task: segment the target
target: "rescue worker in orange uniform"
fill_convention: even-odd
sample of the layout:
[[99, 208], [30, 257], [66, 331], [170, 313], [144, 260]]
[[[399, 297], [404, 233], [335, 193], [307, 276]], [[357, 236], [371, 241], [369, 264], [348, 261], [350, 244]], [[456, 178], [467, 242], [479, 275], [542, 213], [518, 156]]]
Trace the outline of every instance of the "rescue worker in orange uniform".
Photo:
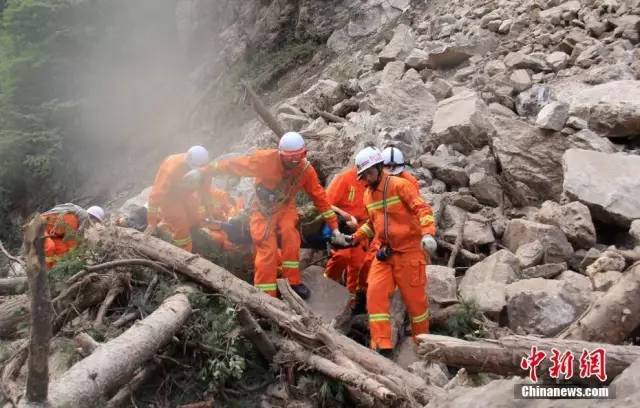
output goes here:
[[240, 177], [255, 177], [256, 194], [252, 206], [250, 218], [250, 232], [256, 250], [254, 286], [272, 296], [277, 296], [278, 242], [279, 237], [282, 256], [282, 273], [297, 294], [306, 299], [310, 295], [310, 291], [301, 281], [299, 267], [299, 257], [301, 238], [297, 227], [298, 217], [295, 201], [298, 192], [304, 190], [310, 197], [331, 229], [335, 239], [346, 244], [344, 235], [339, 232], [337, 218], [327, 200], [325, 192], [320, 183], [316, 171], [306, 159], [306, 150], [305, 143], [301, 135], [295, 132], [289, 132], [281, 137], [278, 149], [260, 150], [250, 155], [217, 161], [202, 169], [205, 173], [234, 175]]
[[[382, 155], [384, 161], [383, 168], [391, 175], [403, 178], [411, 183], [419, 193], [419, 181], [409, 172], [405, 168], [405, 164], [404, 155], [401, 150], [395, 147], [388, 147], [383, 150]], [[362, 267], [365, 275], [367, 275], [376, 254], [380, 247], [380, 243], [378, 240], [374, 240], [370, 245]]]
[[196, 169], [207, 164], [209, 160], [208, 150], [201, 146], [193, 146], [186, 153], [171, 155], [164, 160], [157, 173], [148, 201], [148, 226], [144, 233], [157, 235], [159, 223], [162, 219], [162, 230], [166, 229], [172, 240], [173, 244], [190, 252], [192, 248], [191, 228], [200, 223], [199, 204], [203, 203], [207, 215], [213, 212], [210, 190], [211, 178], [201, 174]]
[[374, 238], [382, 242], [371, 267], [368, 278], [367, 305], [371, 338], [370, 347], [387, 356], [392, 355], [392, 335], [389, 311], [390, 296], [398, 286], [410, 317], [413, 336], [429, 332], [428, 307], [426, 295], [427, 278], [426, 265], [430, 257], [438, 247], [434, 237], [436, 230], [431, 208], [410, 183], [402, 178], [390, 176], [383, 168], [383, 159], [379, 149], [368, 147], [358, 153], [356, 160], [358, 175], [364, 179], [368, 185], [364, 199], [369, 219], [353, 236], [353, 243]]
[[[346, 286], [351, 296], [350, 306], [354, 314], [365, 313], [366, 301], [366, 292], [367, 270], [362, 270], [368, 248], [368, 241], [364, 240], [356, 246], [340, 249], [332, 249], [330, 258], [325, 267], [325, 276], [337, 281], [341, 279], [342, 275], [346, 270]], [[363, 181], [358, 179], [356, 167], [352, 167], [336, 175], [327, 189], [327, 196], [335, 211], [347, 218], [347, 227], [353, 232], [368, 219], [363, 199], [366, 186]]]
[[47, 268], [51, 269], [62, 257], [66, 253], [77, 246], [77, 242], [85, 228], [91, 224], [97, 222], [102, 223], [105, 217], [105, 212], [101, 207], [93, 206], [86, 210], [72, 203], [68, 203], [59, 205], [40, 215], [45, 222], [44, 249], [45, 257]]
[[217, 245], [224, 250], [230, 250], [234, 249], [234, 245], [229, 239], [227, 234], [217, 222], [221, 222], [226, 223], [230, 217], [237, 213], [236, 205], [230, 195], [225, 191], [212, 186], [210, 192], [212, 207], [211, 219], [207, 220], [205, 207], [201, 207], [200, 211], [203, 215], [204, 223], [210, 237]]

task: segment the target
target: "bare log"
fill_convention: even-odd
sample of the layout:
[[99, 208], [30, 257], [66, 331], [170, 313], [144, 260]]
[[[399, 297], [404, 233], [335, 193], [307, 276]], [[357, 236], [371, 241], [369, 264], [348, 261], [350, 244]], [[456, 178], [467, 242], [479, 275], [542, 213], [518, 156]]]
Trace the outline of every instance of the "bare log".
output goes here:
[[343, 123], [348, 121], [346, 119], [328, 112], [324, 111], [319, 111], [318, 113], [320, 117], [321, 117], [329, 122], [332, 122]]
[[632, 331], [640, 325], [640, 284], [640, 263], [636, 263], [602, 296], [595, 301], [581, 318], [558, 336], [558, 338], [571, 339], [617, 344], [621, 344]]
[[94, 327], [99, 327], [103, 325], [103, 321], [106, 314], [109, 308], [118, 295], [124, 292], [128, 284], [129, 279], [128, 274], [119, 274], [117, 279], [113, 279], [116, 281], [115, 285], [110, 288], [103, 302], [100, 307], [96, 318], [94, 322]]
[[[484, 259], [486, 257], [482, 254], [476, 254], [460, 247], [459, 254], [468, 260], [472, 262], [478, 262]], [[452, 252], [455, 248], [455, 245], [448, 242], [442, 239], [436, 238], [438, 246], [442, 247]]]
[[118, 328], [126, 326], [129, 323], [135, 320], [139, 317], [139, 313], [140, 312], [136, 311], [134, 312], [126, 313], [119, 317], [116, 321], [111, 324], [114, 327]]
[[176, 271], [190, 278], [202, 286], [221, 293], [231, 302], [245, 306], [253, 313], [271, 320], [290, 335], [299, 343], [313, 350], [326, 344], [320, 335], [324, 333], [333, 343], [333, 349], [340, 350], [344, 355], [370, 373], [377, 374], [386, 377], [406, 390], [406, 394], [420, 402], [426, 404], [433, 395], [442, 395], [442, 390], [436, 387], [428, 386], [423, 379], [403, 369], [390, 360], [342, 335], [335, 330], [322, 323], [321, 319], [313, 316], [307, 319], [299, 315], [290, 307], [280, 300], [267, 295], [236, 277], [228, 271], [200, 257], [194, 255], [163, 241], [134, 230], [116, 227], [97, 226], [88, 230], [85, 235], [89, 243], [98, 244], [109, 250], [124, 254], [135, 253], [174, 267]]
[[26, 387], [26, 399], [27, 403], [43, 404], [47, 401], [49, 378], [48, 362], [49, 352], [49, 343], [52, 336], [52, 327], [51, 322], [53, 311], [48, 281], [44, 250], [44, 231], [45, 225], [40, 215], [36, 214], [26, 229], [24, 235], [24, 252], [26, 256], [26, 268], [31, 290], [31, 333], [29, 347], [28, 367]]
[[553, 347], [562, 353], [570, 349], [577, 359], [585, 349], [591, 351], [598, 347], [605, 347], [607, 354], [606, 367], [608, 378], [614, 378], [640, 357], [640, 347], [632, 346], [621, 346], [574, 340], [564, 340], [549, 338], [539, 338], [531, 336], [511, 336], [503, 337], [497, 340], [486, 340], [468, 341], [451, 337], [435, 335], [418, 335], [418, 352], [424, 359], [437, 361], [455, 367], [463, 367], [468, 371], [474, 373], [483, 372], [504, 375], [523, 375], [524, 371], [520, 367], [521, 359], [530, 354], [531, 346], [535, 345], [537, 349], [546, 353], [547, 357], [540, 366], [539, 374], [549, 370]]
[[462, 246], [464, 233], [464, 227], [468, 217], [468, 213], [464, 212], [462, 218], [459, 223], [457, 231], [456, 240], [453, 248], [450, 255], [447, 266], [450, 268], [454, 267], [457, 256]]
[[28, 287], [27, 277], [15, 277], [13, 278], [8, 278], [0, 279], [0, 296], [15, 295], [22, 294], [27, 291]]
[[327, 359], [314, 354], [306, 350], [296, 343], [288, 340], [282, 340], [278, 342], [278, 346], [283, 352], [293, 354], [295, 359], [307, 364], [328, 377], [333, 378], [352, 386], [362, 389], [379, 400], [386, 403], [390, 403], [397, 400], [397, 396], [387, 388], [375, 380], [353, 369], [338, 365]]
[[81, 271], [77, 273], [67, 280], [66, 283], [70, 285], [76, 282], [80, 279], [89, 274], [124, 266], [143, 266], [148, 267], [169, 276], [175, 276], [167, 267], [151, 260], [139, 258], [133, 258], [131, 259], [122, 259], [89, 266]]
[[93, 353], [101, 344], [94, 340], [91, 336], [86, 333], [79, 333], [74, 339], [76, 346], [80, 351], [82, 356], [85, 357]]
[[11, 261], [15, 263], [17, 263], [23, 267], [25, 266], [25, 264], [23, 260], [10, 254], [6, 249], [3, 244], [1, 240], [0, 242], [0, 252], [1, 252]]
[[249, 338], [256, 347], [260, 353], [268, 362], [272, 362], [277, 351], [271, 341], [246, 308], [242, 307], [237, 311], [237, 317], [238, 321], [243, 328], [242, 334]]
[[149, 316], [133, 326], [118, 337], [102, 345], [89, 356], [73, 366], [60, 378], [51, 385], [50, 396], [50, 402], [53, 407], [94, 407], [97, 402], [122, 385], [122, 382], [132, 377], [135, 371], [155, 354], [159, 348], [168, 343], [175, 334], [184, 324], [191, 314], [191, 308], [187, 296], [181, 292], [168, 298]]
[[142, 369], [132, 378], [130, 382], [120, 389], [116, 395], [110, 399], [105, 408], [116, 408], [126, 406], [130, 403], [133, 395], [137, 390], [157, 372], [160, 366], [158, 362], [153, 360]]
[[280, 124], [275, 117], [266, 107], [261, 101], [255, 92], [249, 84], [243, 83], [248, 95], [251, 100], [253, 108], [259, 116], [275, 134], [279, 137], [283, 136], [285, 132], [284, 128]]

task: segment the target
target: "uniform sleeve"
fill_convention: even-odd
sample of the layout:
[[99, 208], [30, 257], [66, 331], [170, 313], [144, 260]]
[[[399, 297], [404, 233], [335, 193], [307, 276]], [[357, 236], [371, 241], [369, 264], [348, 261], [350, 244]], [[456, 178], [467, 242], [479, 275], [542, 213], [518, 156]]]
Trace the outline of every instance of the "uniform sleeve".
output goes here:
[[312, 166], [309, 166], [305, 172], [303, 179], [302, 186], [305, 191], [313, 201], [315, 206], [320, 212], [328, 226], [333, 230], [338, 228], [338, 223], [336, 213], [332, 210], [327, 198], [327, 196], [319, 181], [319, 179], [315, 170]]
[[201, 182], [198, 192], [201, 202], [205, 209], [207, 216], [212, 216], [215, 210], [214, 205], [214, 199], [211, 193], [212, 176], [205, 173], [205, 176]]
[[204, 173], [209, 174], [226, 174], [238, 177], [257, 177], [261, 175], [263, 166], [262, 165], [263, 160], [260, 154], [255, 154], [211, 162], [206, 168]]
[[177, 181], [179, 175], [177, 171], [177, 167], [170, 162], [164, 162], [161, 165], [156, 175], [148, 201], [147, 222], [150, 226], [156, 226], [158, 222], [159, 209], [163, 202], [166, 198], [174, 185]]
[[432, 209], [430, 205], [426, 203], [420, 195], [418, 191], [416, 191], [411, 183], [398, 183], [397, 192], [403, 202], [408, 206], [419, 221], [421, 228], [422, 235], [430, 235], [435, 236], [436, 232], [435, 222]]
[[327, 198], [330, 204], [334, 205], [339, 207], [341, 203], [341, 199], [345, 196], [345, 186], [344, 179], [342, 174], [337, 174], [334, 178], [326, 190]]
[[372, 240], [375, 234], [373, 229], [369, 220], [367, 220], [356, 232], [353, 236], [356, 242], [361, 242], [365, 240]]

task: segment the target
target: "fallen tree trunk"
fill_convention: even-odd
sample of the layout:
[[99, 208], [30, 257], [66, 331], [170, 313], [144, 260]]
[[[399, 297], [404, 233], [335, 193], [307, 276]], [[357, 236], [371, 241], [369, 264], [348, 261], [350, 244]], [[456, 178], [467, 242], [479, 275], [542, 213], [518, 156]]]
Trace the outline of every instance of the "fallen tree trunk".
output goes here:
[[[463, 248], [459, 248], [458, 256], [459, 255], [474, 263], [482, 261], [485, 257], [484, 254], [476, 254]], [[456, 249], [456, 246], [442, 239], [436, 238], [438, 246], [442, 247], [452, 252]]]
[[597, 299], [579, 319], [566, 330], [557, 337], [560, 338], [619, 344], [635, 329], [640, 325], [640, 276], [640, 263], [636, 263], [607, 291], [605, 295]]
[[547, 356], [540, 366], [538, 372], [540, 376], [547, 371], [551, 365], [552, 348], [557, 349], [561, 354], [570, 349], [577, 362], [583, 350], [592, 351], [598, 347], [604, 347], [606, 351], [606, 371], [609, 379], [613, 379], [640, 357], [640, 347], [632, 346], [621, 346], [573, 340], [564, 340], [549, 338], [539, 338], [531, 336], [511, 336], [503, 337], [498, 340], [486, 340], [468, 341], [451, 337], [435, 335], [418, 335], [418, 352], [424, 359], [438, 361], [450, 366], [463, 367], [470, 372], [477, 373], [481, 372], [498, 374], [506, 376], [513, 375], [521, 376], [528, 373], [520, 367], [521, 360], [530, 354], [531, 348], [534, 344], [539, 351], [544, 351]]
[[98, 347], [91, 355], [74, 365], [60, 378], [51, 385], [50, 392], [50, 402], [53, 407], [91, 407], [96, 406], [97, 402], [122, 385], [122, 381], [127, 381], [143, 363], [153, 357], [159, 348], [169, 342], [174, 335], [184, 324], [191, 314], [191, 307], [186, 294], [178, 293], [166, 299], [157, 310], [141, 321], [134, 325], [118, 337]]
[[131, 403], [131, 399], [134, 393], [148, 380], [157, 372], [160, 366], [157, 361], [153, 361], [143, 368], [132, 378], [130, 382], [120, 389], [114, 397], [110, 399], [105, 408], [119, 408]]
[[13, 278], [8, 278], [0, 279], [0, 296], [15, 295], [22, 294], [26, 292], [28, 288], [28, 283], [26, 277], [17, 277]]
[[406, 402], [416, 400], [424, 405], [433, 395], [442, 393], [441, 389], [427, 385], [423, 379], [403, 369], [390, 360], [344, 336], [322, 323], [321, 319], [311, 315], [305, 318], [296, 313], [292, 308], [278, 299], [269, 296], [236, 277], [226, 270], [206, 260], [158, 239], [130, 229], [98, 226], [87, 231], [86, 236], [90, 244], [100, 244], [104, 250], [110, 250], [123, 256], [135, 253], [174, 267], [176, 271], [188, 277], [205, 287], [224, 294], [231, 302], [245, 306], [253, 313], [269, 319], [291, 335], [298, 343], [309, 349], [315, 349], [326, 345], [332, 350], [340, 351], [353, 362], [358, 364], [372, 376], [377, 375], [384, 377], [406, 391], [400, 398]]
[[48, 394], [49, 376], [48, 361], [50, 340], [52, 336], [52, 319], [53, 311], [48, 281], [44, 249], [44, 232], [45, 224], [38, 213], [28, 225], [24, 234], [24, 248], [26, 256], [27, 273], [31, 290], [31, 333], [30, 337], [26, 389], [26, 406], [46, 403]]
[[285, 134], [285, 131], [275, 117], [266, 107], [261, 101], [255, 92], [249, 84], [245, 83], [243, 85], [245, 88], [254, 108], [254, 109], [259, 116], [266, 124], [277, 136], [279, 138]]
[[30, 314], [30, 301], [28, 295], [18, 295], [7, 300], [0, 304], [0, 339], [7, 339], [12, 337], [16, 332], [21, 324], [29, 320]]

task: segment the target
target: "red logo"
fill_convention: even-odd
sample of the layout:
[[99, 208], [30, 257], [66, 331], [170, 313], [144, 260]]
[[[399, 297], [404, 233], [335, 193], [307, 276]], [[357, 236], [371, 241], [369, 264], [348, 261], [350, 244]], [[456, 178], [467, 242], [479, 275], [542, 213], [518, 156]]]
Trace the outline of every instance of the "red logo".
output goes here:
[[[603, 348], [597, 348], [590, 352], [584, 348], [579, 359], [580, 366], [579, 373], [580, 378], [589, 378], [595, 376], [602, 382], [607, 381], [606, 366], [606, 350]], [[575, 358], [571, 350], [566, 350], [563, 354], [559, 349], [552, 348], [550, 359], [552, 365], [549, 369], [549, 376], [554, 379], [560, 378], [569, 379], [573, 377], [574, 373], [574, 362]], [[538, 366], [544, 361], [547, 355], [546, 351], [538, 350], [537, 346], [533, 345], [529, 354], [521, 359], [520, 366], [523, 370], [529, 370], [529, 377], [532, 382], [536, 383], [538, 379], [537, 370]]]

